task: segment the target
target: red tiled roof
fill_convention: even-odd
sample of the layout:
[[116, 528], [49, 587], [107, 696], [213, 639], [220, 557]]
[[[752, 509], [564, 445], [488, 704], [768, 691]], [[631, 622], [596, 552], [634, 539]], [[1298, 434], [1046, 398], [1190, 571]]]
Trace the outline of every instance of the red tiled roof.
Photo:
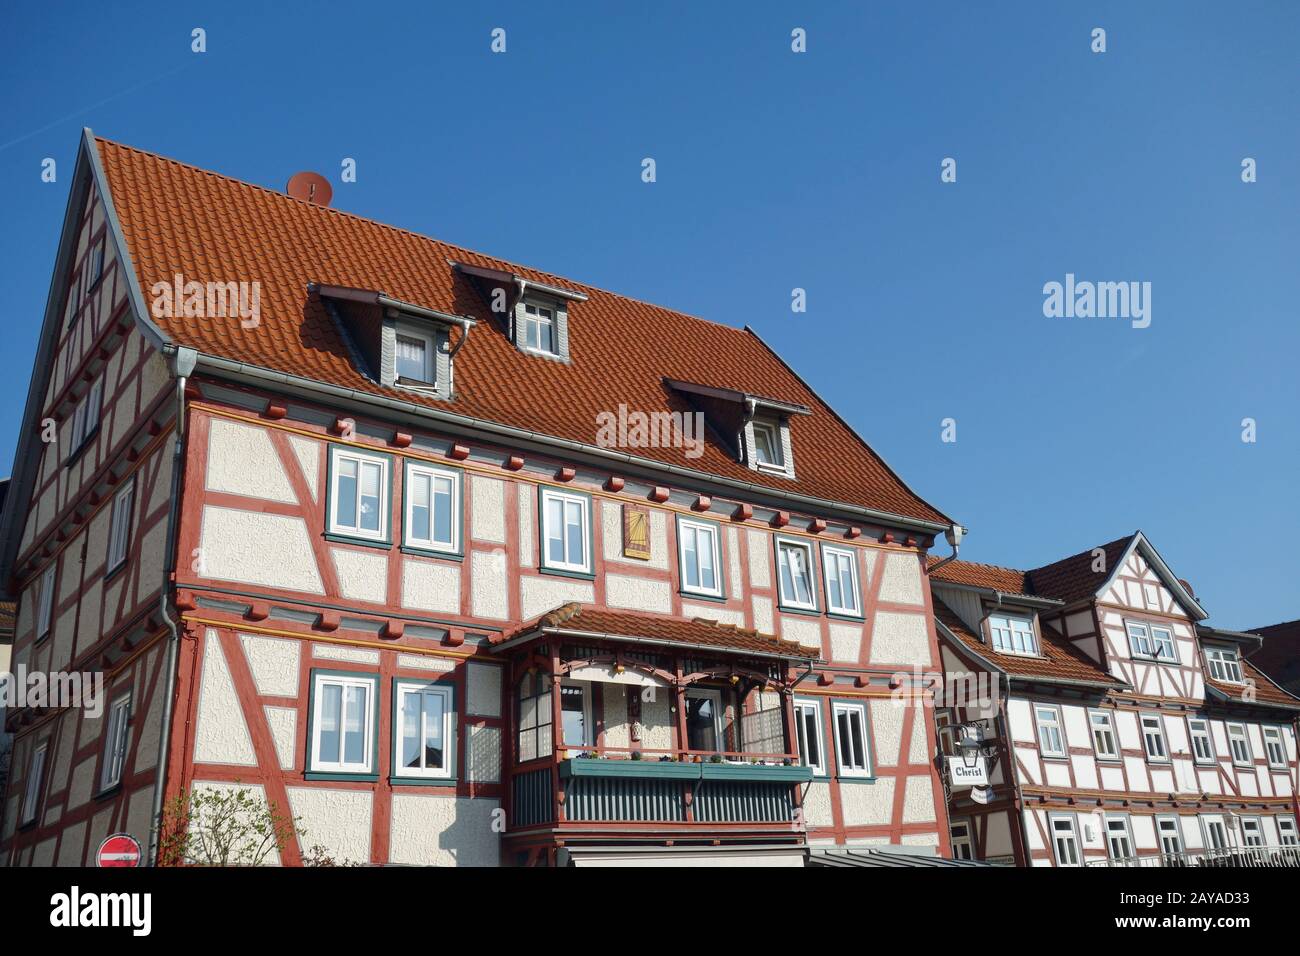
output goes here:
[[1002, 653], [980, 640], [952, 609], [936, 597], [933, 601], [935, 617], [965, 646], [1009, 675], [1015, 677], [1048, 681], [1084, 682], [1120, 688], [1126, 685], [1089, 660], [1067, 642], [1049, 626], [1041, 625], [1043, 657], [1034, 657]]
[[1136, 535], [1132, 534], [1100, 546], [1106, 555], [1102, 571], [1093, 571], [1096, 558], [1093, 548], [1027, 572], [1026, 577], [1035, 594], [1056, 598], [1068, 604], [1094, 595], [1109, 578]]
[[546, 632], [603, 635], [679, 645], [715, 648], [720, 651], [774, 655], [789, 659], [817, 659], [819, 651], [765, 633], [699, 618], [685, 618], [603, 610], [576, 603], [568, 603], [506, 633], [492, 636], [488, 643], [502, 644], [533, 634]]
[[[797, 481], [747, 468], [709, 435], [702, 457], [687, 460], [678, 448], [635, 448], [635, 454], [710, 474], [935, 523], [949, 520], [905, 486], [886, 464], [755, 335], [514, 264], [101, 139], [96, 141], [114, 204], [147, 304], [152, 284], [182, 274], [187, 281], [259, 281], [261, 324], [248, 331], [232, 320], [154, 319], [167, 337], [202, 352], [367, 393], [405, 400], [573, 441], [596, 444], [597, 415], [624, 402], [631, 411], [691, 411], [686, 399], [665, 386], [665, 378], [696, 382], [810, 407], [812, 414], [791, 416], [791, 435], [797, 458]], [[421, 307], [482, 320], [457, 359], [455, 401], [377, 385], [354, 367], [345, 343], [308, 283], [374, 290]], [[580, 292], [590, 298], [569, 305], [570, 363], [547, 361], [521, 353], [504, 337], [475, 281], [452, 268], [453, 260]]]
[[997, 566], [960, 560], [951, 561], [936, 569], [932, 567], [942, 559], [931, 555], [927, 560], [930, 576], [934, 579], [956, 584], [988, 589], [1010, 594], [1026, 594], [1024, 572]]
[[1246, 686], [1211, 679], [1207, 671], [1205, 679], [1207, 684], [1233, 700], [1241, 701], [1247, 687], [1254, 693], [1254, 699], [1260, 702], [1289, 706], [1300, 710], [1300, 700], [1290, 694], [1281, 688], [1249, 661], [1244, 659], [1240, 661], [1244, 678], [1248, 682]]

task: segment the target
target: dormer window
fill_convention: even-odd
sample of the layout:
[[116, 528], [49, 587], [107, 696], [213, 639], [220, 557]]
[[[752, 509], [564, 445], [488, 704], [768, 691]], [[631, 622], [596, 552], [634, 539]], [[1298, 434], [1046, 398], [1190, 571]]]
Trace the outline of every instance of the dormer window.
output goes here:
[[771, 422], [755, 422], [753, 427], [754, 437], [755, 461], [759, 467], [775, 469], [779, 470], [784, 468], [784, 459], [779, 425]]
[[1033, 620], [1030, 616], [1008, 614], [994, 614], [989, 616], [988, 622], [992, 648], [1002, 653], [1029, 656], [1038, 656], [1038, 649]]
[[1204, 652], [1210, 677], [1215, 680], [1234, 683], [1243, 683], [1239, 659], [1236, 651], [1232, 649], [1207, 647]]
[[398, 384], [415, 384], [429, 386], [436, 385], [435, 359], [434, 355], [436, 346], [432, 336], [403, 328], [396, 332], [395, 365]]
[[525, 302], [518, 332], [520, 345], [529, 350], [555, 354], [555, 343], [556, 337], [554, 309], [534, 302]]

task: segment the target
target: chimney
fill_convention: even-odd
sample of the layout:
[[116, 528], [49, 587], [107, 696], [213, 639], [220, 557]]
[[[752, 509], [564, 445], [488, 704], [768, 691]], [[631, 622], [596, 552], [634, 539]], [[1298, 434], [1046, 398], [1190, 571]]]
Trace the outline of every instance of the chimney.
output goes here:
[[286, 193], [293, 198], [323, 206], [329, 207], [332, 196], [332, 188], [324, 176], [314, 172], [305, 171], [294, 174], [289, 180], [286, 186]]

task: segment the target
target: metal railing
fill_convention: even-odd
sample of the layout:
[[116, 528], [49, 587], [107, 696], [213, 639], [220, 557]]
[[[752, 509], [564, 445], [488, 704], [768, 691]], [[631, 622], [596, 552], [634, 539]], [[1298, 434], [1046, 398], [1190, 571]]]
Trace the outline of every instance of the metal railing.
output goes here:
[[1166, 853], [1087, 861], [1086, 865], [1090, 867], [1121, 867], [1125, 868], [1162, 867], [1184, 868], [1193, 867], [1251, 867], [1284, 868], [1300, 867], [1300, 846], [1261, 845], [1187, 850], [1176, 853]]

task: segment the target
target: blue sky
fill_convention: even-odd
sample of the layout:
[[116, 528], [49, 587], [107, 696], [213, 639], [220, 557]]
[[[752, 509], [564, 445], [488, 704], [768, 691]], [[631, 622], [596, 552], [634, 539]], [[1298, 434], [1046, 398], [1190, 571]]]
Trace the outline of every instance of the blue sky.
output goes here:
[[[298, 169], [318, 169], [335, 179], [335, 206], [728, 324], [751, 324], [926, 498], [970, 527], [964, 558], [1029, 568], [1142, 528], [1223, 627], [1250, 627], [1300, 617], [1295, 585], [1300, 537], [1298, 382], [1300, 75], [1294, 68], [1300, 6], [1293, 3], [635, 3], [314, 4], [308, 16], [280, 4], [6, 4], [0, 36], [0, 209], [0, 270], [8, 304], [8, 340], [0, 355], [0, 474], [9, 471], [80, 128], [277, 189]], [[1096, 281], [1150, 281], [1152, 323], [1043, 317], [1043, 285], [1069, 273]], [[342, 158], [357, 159], [358, 182], [337, 183]], [[59, 160], [60, 182], [41, 184], [40, 161]], [[208, 53], [190, 53], [190, 30], [207, 30]], [[792, 28], [807, 29], [808, 53], [790, 52]], [[1090, 30], [1107, 29], [1107, 53], [1090, 52]], [[1241, 183], [1242, 158], [1258, 161], [1258, 183]], [[957, 159], [957, 183], [939, 182], [943, 158]], [[507, 53], [489, 52], [492, 28], [506, 29]], [[791, 313], [792, 288], [807, 289], [808, 312]], [[642, 158], [656, 159], [658, 182], [641, 182]], [[957, 420], [957, 442], [941, 442], [941, 420]], [[1244, 417], [1257, 420], [1258, 441], [1240, 441]]]

